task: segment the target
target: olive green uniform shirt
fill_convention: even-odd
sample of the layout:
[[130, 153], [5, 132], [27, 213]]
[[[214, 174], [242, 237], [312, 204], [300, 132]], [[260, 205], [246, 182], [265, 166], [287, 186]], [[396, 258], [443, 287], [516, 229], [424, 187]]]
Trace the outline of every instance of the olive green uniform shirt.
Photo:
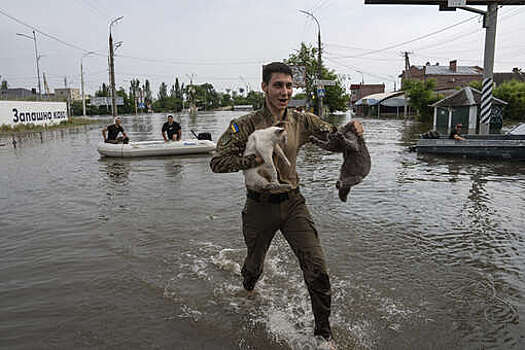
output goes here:
[[[269, 111], [266, 106], [264, 108], [231, 121], [229, 127], [218, 140], [216, 151], [210, 162], [210, 166], [213, 172], [220, 173], [234, 172], [248, 169], [258, 166], [255, 155], [243, 156], [249, 135], [255, 130], [269, 127], [281, 121]], [[291, 164], [290, 168], [278, 157], [274, 156], [274, 162], [276, 166], [280, 183], [289, 183], [295, 190], [300, 182], [296, 169], [297, 154], [302, 145], [308, 142], [311, 135], [325, 139], [328, 132], [335, 130], [333, 126], [311, 113], [305, 112], [298, 112], [287, 108], [282, 120], [286, 122], [285, 127], [288, 136], [286, 145], [282, 148]]]

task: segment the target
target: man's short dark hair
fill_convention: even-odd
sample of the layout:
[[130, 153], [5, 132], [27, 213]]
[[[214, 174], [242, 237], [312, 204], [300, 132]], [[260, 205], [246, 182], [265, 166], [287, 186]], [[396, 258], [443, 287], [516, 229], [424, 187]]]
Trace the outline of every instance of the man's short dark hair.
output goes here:
[[289, 75], [293, 78], [293, 74], [291, 69], [287, 64], [280, 62], [273, 62], [263, 66], [263, 82], [267, 84], [269, 84], [271, 77], [273, 73], [283, 73]]
[[168, 115], [167, 118], [173, 118], [173, 115]]

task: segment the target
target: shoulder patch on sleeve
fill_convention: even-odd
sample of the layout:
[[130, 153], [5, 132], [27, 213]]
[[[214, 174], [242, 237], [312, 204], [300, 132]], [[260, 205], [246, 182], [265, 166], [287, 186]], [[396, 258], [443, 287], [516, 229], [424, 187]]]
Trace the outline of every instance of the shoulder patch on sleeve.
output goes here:
[[232, 122], [231, 125], [231, 129], [233, 133], [237, 133], [239, 132], [239, 128], [236, 122]]

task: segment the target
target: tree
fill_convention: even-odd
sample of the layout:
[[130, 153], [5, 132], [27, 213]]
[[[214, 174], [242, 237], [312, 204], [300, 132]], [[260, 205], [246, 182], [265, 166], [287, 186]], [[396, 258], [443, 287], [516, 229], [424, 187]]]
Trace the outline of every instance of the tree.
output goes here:
[[493, 90], [493, 95], [498, 98], [508, 103], [505, 107], [503, 117], [505, 119], [517, 120], [521, 121], [525, 121], [525, 82], [514, 80], [503, 82]]
[[433, 110], [430, 105], [438, 101], [444, 97], [434, 92], [434, 90], [436, 83], [434, 79], [430, 79], [423, 81], [414, 79], [412, 80], [404, 80], [402, 84], [403, 89], [406, 93], [409, 100], [409, 105], [415, 109], [417, 113], [416, 118], [422, 121], [431, 121], [433, 117]]
[[[318, 74], [318, 61], [317, 57], [318, 49], [302, 42], [300, 48], [288, 56], [290, 57], [284, 62], [293, 65], [305, 66], [306, 70], [305, 78], [306, 82], [305, 92], [309, 103], [314, 99], [318, 98], [317, 95], [317, 86], [314, 84]], [[323, 64], [321, 67], [321, 79], [326, 80], [336, 80], [336, 86], [327, 86], [325, 90], [326, 94], [325, 101], [330, 111], [342, 110], [343, 111], [348, 108], [349, 95], [346, 93], [342, 83], [333, 70], [328, 70]]]
[[151, 105], [153, 101], [151, 89], [149, 80], [146, 79], [144, 84], [143, 86], [144, 98], [144, 102], [146, 105], [147, 106], [151, 106]]
[[131, 110], [137, 112], [138, 97], [138, 93], [140, 88], [140, 81], [137, 79], [132, 79], [130, 82], [130, 87], [129, 94], [130, 98]]
[[6, 80], [2, 80], [0, 88], [0, 90], [7, 90], [8, 88], [8, 82]]
[[[493, 89], [493, 96], [508, 103], [504, 108], [503, 116], [504, 120], [514, 120], [525, 121], [525, 82], [522, 82], [515, 80], [505, 81]], [[482, 90], [482, 81], [473, 81], [468, 84], [474, 88], [480, 91]]]
[[95, 92], [95, 96], [98, 97], [110, 97], [110, 91], [109, 86], [107, 86], [104, 82], [101, 87]]

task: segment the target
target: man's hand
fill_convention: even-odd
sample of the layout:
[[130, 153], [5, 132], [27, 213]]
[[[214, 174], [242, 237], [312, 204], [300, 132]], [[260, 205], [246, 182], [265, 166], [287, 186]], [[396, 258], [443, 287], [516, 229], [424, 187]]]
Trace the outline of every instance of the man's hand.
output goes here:
[[360, 121], [357, 120], [353, 120], [355, 121], [352, 121], [355, 129], [356, 131], [357, 136], [362, 136], [364, 133], [364, 128]]

